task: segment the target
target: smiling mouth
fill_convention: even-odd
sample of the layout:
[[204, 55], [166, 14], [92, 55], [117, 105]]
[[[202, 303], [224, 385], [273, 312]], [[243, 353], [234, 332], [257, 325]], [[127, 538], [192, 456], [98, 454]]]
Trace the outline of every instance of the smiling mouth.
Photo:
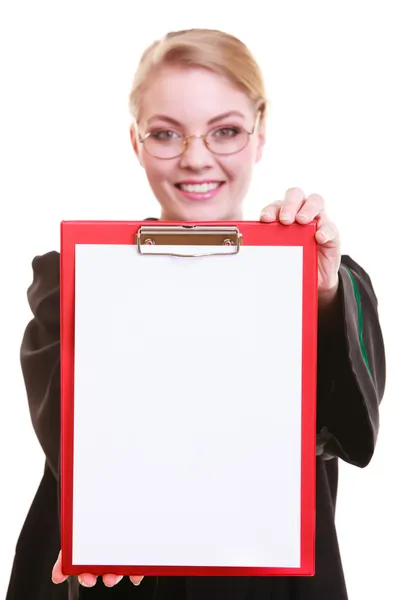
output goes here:
[[197, 184], [195, 183], [178, 183], [174, 186], [182, 191], [193, 194], [207, 194], [216, 190], [224, 184], [222, 180], [221, 182], [206, 182]]

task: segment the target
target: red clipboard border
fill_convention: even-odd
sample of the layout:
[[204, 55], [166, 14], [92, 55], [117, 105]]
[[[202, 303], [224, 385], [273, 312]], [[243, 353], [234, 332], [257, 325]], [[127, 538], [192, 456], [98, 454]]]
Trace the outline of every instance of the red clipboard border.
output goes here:
[[[287, 226], [277, 222], [267, 223], [252, 221], [167, 222], [166, 221], [62, 221], [61, 226], [60, 288], [61, 416], [61, 526], [62, 570], [65, 575], [78, 575], [83, 573], [127, 575], [162, 576], [311, 576], [315, 574], [316, 448], [315, 436], [316, 430], [317, 321], [318, 309], [317, 274], [317, 245], [315, 241], [317, 226], [315, 221], [307, 225], [294, 224]], [[106, 565], [96, 566], [72, 564], [73, 488], [74, 385], [74, 336], [75, 244], [122, 244], [131, 245], [135, 243], [135, 235], [141, 226], [154, 226], [161, 225], [236, 226], [242, 235], [242, 245], [303, 246], [303, 292], [302, 387], [301, 514], [301, 560], [299, 568], [186, 566], [136, 566], [132, 568], [125, 566]], [[307, 361], [309, 369], [303, 367]]]

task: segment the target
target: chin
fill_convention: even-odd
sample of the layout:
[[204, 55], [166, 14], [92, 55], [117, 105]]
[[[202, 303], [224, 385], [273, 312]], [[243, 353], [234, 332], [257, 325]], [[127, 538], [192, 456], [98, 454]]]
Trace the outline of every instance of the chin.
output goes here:
[[214, 206], [196, 206], [189, 209], [184, 210], [180, 211], [182, 220], [193, 221], [216, 221], [233, 220], [231, 213], [231, 211], [221, 208]]
[[[162, 209], [162, 219], [169, 221], [223, 221], [236, 220], [238, 221], [242, 219], [241, 208], [241, 203], [236, 202], [234, 207], [228, 202], [229, 198], [226, 195], [226, 189], [222, 194], [212, 199], [198, 200], [189, 200], [176, 197], [175, 193], [164, 195], [164, 201], [160, 202]], [[160, 193], [159, 198], [163, 197]]]

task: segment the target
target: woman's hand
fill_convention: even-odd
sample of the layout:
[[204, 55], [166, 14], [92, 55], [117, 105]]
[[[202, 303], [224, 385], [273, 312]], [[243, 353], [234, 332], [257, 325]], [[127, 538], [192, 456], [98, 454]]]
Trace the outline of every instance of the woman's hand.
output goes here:
[[274, 202], [264, 208], [261, 213], [260, 220], [264, 222], [280, 221], [283, 225], [289, 225], [294, 223], [307, 224], [316, 218], [317, 224], [316, 240], [318, 244], [318, 284], [319, 306], [329, 306], [336, 296], [339, 282], [338, 274], [341, 258], [339, 234], [336, 226], [329, 219], [325, 211], [324, 200], [319, 194], [311, 194], [308, 198], [300, 188], [291, 188], [286, 192], [284, 200]]
[[[63, 582], [69, 577], [62, 573], [61, 564], [61, 550], [55, 564], [53, 568], [52, 575], [52, 579], [54, 583], [58, 584]], [[96, 584], [97, 576], [92, 574], [85, 573], [78, 576], [79, 583], [85, 587], [92, 587]], [[119, 583], [124, 577], [111, 574], [107, 574], [102, 576], [104, 584], [108, 587], [112, 587]], [[143, 578], [142, 576], [131, 576], [130, 578], [131, 582], [135, 585], [139, 585]]]

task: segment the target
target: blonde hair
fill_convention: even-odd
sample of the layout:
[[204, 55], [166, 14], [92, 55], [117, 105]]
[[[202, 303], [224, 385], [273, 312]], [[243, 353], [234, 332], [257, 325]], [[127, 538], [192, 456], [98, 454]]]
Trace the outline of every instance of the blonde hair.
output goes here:
[[245, 44], [232, 35], [217, 30], [201, 29], [191, 29], [168, 33], [163, 39], [153, 42], [143, 53], [136, 72], [129, 97], [129, 110], [136, 123], [139, 119], [141, 94], [146, 83], [162, 66], [198, 67], [210, 70], [225, 77], [236, 87], [245, 93], [254, 104], [256, 110], [262, 110], [262, 118], [266, 111], [267, 101], [262, 73], [255, 59]]

